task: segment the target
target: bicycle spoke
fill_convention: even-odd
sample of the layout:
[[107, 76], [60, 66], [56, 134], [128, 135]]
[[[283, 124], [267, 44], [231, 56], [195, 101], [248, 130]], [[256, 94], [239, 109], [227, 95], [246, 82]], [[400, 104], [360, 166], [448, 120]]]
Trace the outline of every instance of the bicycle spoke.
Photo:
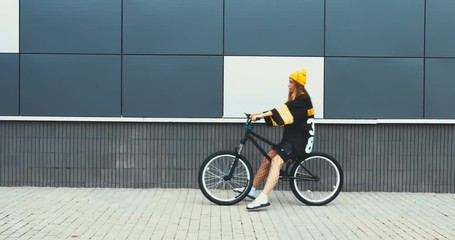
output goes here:
[[333, 200], [339, 192], [341, 187], [341, 182], [340, 173], [336, 165], [329, 158], [322, 155], [314, 155], [304, 160], [297, 165], [296, 166], [292, 177], [291, 186], [294, 193], [299, 199], [305, 203], [312, 205], [323, 205]]
[[248, 177], [246, 176], [233, 176], [233, 179], [237, 180], [248, 179]]
[[209, 171], [207, 171], [207, 174], [211, 176], [213, 176], [213, 178], [221, 178], [225, 176], [223, 175], [224, 176], [217, 175]]
[[[242, 200], [245, 194], [237, 194], [234, 188], [247, 187], [250, 182], [251, 174], [251, 170], [244, 160], [235, 155], [228, 153], [222, 153], [219, 155], [215, 155], [207, 161], [202, 169], [201, 176], [202, 182], [200, 182], [201, 189], [209, 200], [218, 204], [232, 204], [240, 201], [239, 197], [242, 196]], [[225, 177], [232, 171], [230, 178]], [[233, 164], [237, 160], [235, 168]]]
[[221, 180], [216, 182], [215, 182], [211, 184], [209, 185], [211, 186], [206, 186], [210, 189], [215, 189], [222, 183], [224, 182]]
[[246, 175], [247, 172], [245, 171], [243, 171], [239, 173], [236, 173], [232, 176]]
[[211, 166], [211, 168], [213, 168], [219, 172], [220, 173], [224, 175], [225, 175], [225, 172], [224, 172], [220, 169], [215, 166]]
[[247, 186], [248, 181], [242, 182], [234, 181], [232, 181], [230, 182], [238, 187], [243, 187]]
[[231, 182], [230, 181], [225, 183], [228, 185], [229, 185], [230, 189], [234, 190], [233, 189], [235, 188], [231, 185]]
[[247, 178], [234, 178], [230, 180], [232, 181], [230, 182], [235, 182], [240, 183], [240, 184], [249, 182], [249, 179]]

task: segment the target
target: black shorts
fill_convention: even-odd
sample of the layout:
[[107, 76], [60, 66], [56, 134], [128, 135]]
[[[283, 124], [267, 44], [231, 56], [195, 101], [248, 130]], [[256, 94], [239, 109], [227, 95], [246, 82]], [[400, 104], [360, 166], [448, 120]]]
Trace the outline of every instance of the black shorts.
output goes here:
[[288, 160], [297, 156], [297, 153], [294, 148], [290, 143], [286, 142], [280, 142], [277, 146], [273, 148], [277, 153], [283, 160], [285, 162], [289, 161]]

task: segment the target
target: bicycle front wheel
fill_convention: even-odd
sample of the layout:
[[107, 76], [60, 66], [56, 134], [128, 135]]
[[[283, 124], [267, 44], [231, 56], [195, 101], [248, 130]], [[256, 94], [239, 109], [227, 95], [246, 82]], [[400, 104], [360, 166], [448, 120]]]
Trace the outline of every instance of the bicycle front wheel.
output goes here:
[[328, 203], [335, 199], [340, 192], [343, 185], [343, 172], [339, 163], [332, 157], [326, 154], [320, 153], [313, 153], [304, 159], [296, 162], [291, 171], [292, 176], [290, 182], [293, 193], [300, 201], [308, 205], [322, 206]]
[[[207, 199], [214, 203], [221, 205], [231, 205], [237, 203], [246, 197], [252, 186], [252, 168], [248, 161], [242, 156], [230, 151], [221, 151], [213, 154], [206, 158], [206, 160], [201, 165], [198, 176], [199, 188]], [[233, 172], [231, 176], [228, 175], [233, 167]], [[238, 160], [234, 167], [234, 164], [236, 159]]]

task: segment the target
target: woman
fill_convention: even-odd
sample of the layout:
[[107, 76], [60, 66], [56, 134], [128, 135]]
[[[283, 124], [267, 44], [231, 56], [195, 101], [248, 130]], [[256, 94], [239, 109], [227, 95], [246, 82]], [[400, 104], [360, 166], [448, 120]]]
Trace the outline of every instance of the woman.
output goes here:
[[268, 126], [284, 126], [284, 133], [282, 139], [278, 145], [271, 150], [268, 154], [272, 159], [271, 163], [268, 159], [264, 158], [260, 167], [253, 181], [253, 186], [248, 196], [254, 199], [254, 195], [255, 191], [266, 176], [268, 178], [262, 192], [252, 203], [248, 204], [247, 209], [254, 209], [269, 206], [268, 195], [273, 189], [278, 181], [281, 167], [287, 161], [293, 157], [311, 153], [314, 139], [314, 111], [310, 97], [304, 86], [306, 83], [306, 70], [303, 69], [291, 74], [290, 73], [288, 86], [289, 90], [288, 100], [283, 106], [261, 113], [250, 114], [250, 117], [254, 122], [260, 118], [264, 118]]

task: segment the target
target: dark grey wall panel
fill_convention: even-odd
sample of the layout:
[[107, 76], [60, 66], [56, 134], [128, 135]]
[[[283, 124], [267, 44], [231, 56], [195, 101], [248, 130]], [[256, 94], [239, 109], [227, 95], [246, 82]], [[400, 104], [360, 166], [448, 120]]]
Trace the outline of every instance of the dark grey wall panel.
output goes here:
[[311, 56], [324, 56], [324, 1], [312, 0], [303, 0], [299, 1], [291, 0], [284, 0], [280, 1], [272, 0], [230, 0], [225, 2], [225, 55], [288, 55]]
[[432, 1], [426, 1], [426, 33], [425, 31], [426, 39], [425, 43], [426, 45], [426, 57], [455, 57], [455, 9], [455, 1], [451, 0], [434, 0]]
[[216, 54], [221, 55], [223, 51], [223, 0], [154, 0], [150, 1], [138, 0], [123, 0], [124, 8], [123, 19], [124, 25], [123, 32], [124, 53], [131, 54], [197, 54]]
[[30, 0], [21, 0], [20, 5], [20, 49], [21, 53], [120, 53], [121, 49], [121, 0], [80, 0], [76, 1], [64, 0], [42, 0], [38, 1]]
[[455, 86], [455, 79], [452, 71], [455, 69], [455, 58], [451, 59], [426, 59], [425, 70], [425, 117], [431, 119], [455, 119], [455, 96], [454, 92]]
[[58, 116], [120, 116], [121, 110], [121, 56], [81, 55], [29, 55], [25, 54], [21, 56], [21, 87], [20, 91], [21, 95], [21, 115]]
[[222, 117], [222, 57], [210, 56], [124, 56], [123, 65], [123, 116], [158, 117]]
[[423, 59], [403, 58], [327, 58], [325, 60], [325, 100], [324, 118], [331, 118], [352, 119], [359, 118], [388, 119], [423, 119]]
[[338, 1], [340, 0], [326, 0], [326, 56], [384, 56], [391, 57], [395, 56], [404, 57], [423, 57], [424, 51], [424, 0], [378, 0], [374, 1], [352, 0]]
[[0, 115], [6, 115], [11, 116], [19, 114], [19, 54], [0, 54]]
[[[176, 188], [197, 188], [197, 175], [200, 164], [209, 154], [222, 149], [234, 149], [243, 135], [244, 124], [162, 123], [114, 123], [62, 122], [2, 122], [0, 126], [0, 186], [50, 186], [73, 187], [118, 187], [141, 188], [159, 187]], [[345, 174], [344, 191], [445, 192], [455, 193], [455, 131], [455, 125], [321, 125], [316, 125], [315, 150], [325, 152], [335, 157], [341, 164]], [[260, 134], [274, 141], [279, 141], [283, 129], [266, 127], [262, 124], [257, 124], [254, 129]], [[248, 143], [242, 153], [250, 160], [256, 172], [262, 156]], [[289, 182], [280, 182], [276, 189], [288, 189]]]

